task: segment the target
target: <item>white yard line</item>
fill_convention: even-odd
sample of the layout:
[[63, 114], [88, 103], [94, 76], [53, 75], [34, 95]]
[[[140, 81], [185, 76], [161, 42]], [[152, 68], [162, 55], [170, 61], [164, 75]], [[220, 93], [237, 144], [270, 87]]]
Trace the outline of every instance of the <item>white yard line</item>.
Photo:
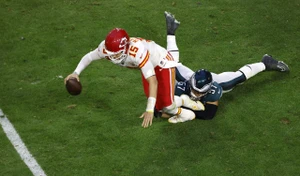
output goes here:
[[21, 158], [31, 171], [32, 172], [34, 176], [46, 176], [45, 172], [43, 170], [32, 155], [30, 153], [25, 145], [17, 132], [13, 126], [10, 122], [8, 118], [4, 115], [3, 111], [0, 108], [0, 122], [2, 127], [8, 138], [16, 150], [19, 154]]

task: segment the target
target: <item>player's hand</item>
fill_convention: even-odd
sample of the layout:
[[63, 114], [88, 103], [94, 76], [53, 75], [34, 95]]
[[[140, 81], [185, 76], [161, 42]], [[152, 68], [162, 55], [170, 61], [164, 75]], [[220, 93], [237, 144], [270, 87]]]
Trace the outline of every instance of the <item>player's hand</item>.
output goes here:
[[64, 83], [66, 84], [67, 80], [69, 80], [71, 78], [75, 78], [79, 81], [80, 81], [79, 78], [78, 74], [74, 73], [73, 73], [69, 75], [64, 79]]
[[140, 117], [140, 118], [144, 118], [142, 125], [144, 128], [148, 128], [147, 127], [152, 125], [153, 116], [153, 112], [144, 112]]

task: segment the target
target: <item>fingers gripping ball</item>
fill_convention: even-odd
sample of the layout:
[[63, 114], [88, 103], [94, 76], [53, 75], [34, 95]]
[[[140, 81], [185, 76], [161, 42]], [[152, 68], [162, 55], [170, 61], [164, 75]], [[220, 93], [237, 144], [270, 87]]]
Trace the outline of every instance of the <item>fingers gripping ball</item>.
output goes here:
[[70, 78], [70, 79], [66, 81], [66, 88], [68, 92], [72, 95], [78, 95], [80, 94], [82, 90], [82, 86], [80, 82], [75, 78]]

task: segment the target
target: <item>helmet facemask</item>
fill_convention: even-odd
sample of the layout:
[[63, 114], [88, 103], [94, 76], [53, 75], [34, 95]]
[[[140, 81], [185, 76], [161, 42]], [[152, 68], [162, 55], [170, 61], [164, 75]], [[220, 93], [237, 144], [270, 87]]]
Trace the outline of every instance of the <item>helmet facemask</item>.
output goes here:
[[205, 70], [201, 70], [199, 71], [198, 71], [192, 75], [189, 81], [191, 90], [191, 94], [190, 92], [191, 98], [192, 100], [197, 101], [201, 99], [201, 97], [205, 96], [210, 90], [212, 85], [212, 78], [211, 73]]
[[116, 52], [112, 52], [107, 50], [106, 52], [108, 53], [108, 58], [109, 56], [110, 61], [116, 64], [118, 64], [122, 62], [127, 56], [126, 51], [126, 46], [123, 46], [125, 47], [121, 50]]
[[190, 91], [191, 100], [198, 101], [202, 98], [201, 97], [205, 96], [208, 92], [208, 91], [204, 93], [196, 91], [196, 90], [191, 87], [191, 93]]

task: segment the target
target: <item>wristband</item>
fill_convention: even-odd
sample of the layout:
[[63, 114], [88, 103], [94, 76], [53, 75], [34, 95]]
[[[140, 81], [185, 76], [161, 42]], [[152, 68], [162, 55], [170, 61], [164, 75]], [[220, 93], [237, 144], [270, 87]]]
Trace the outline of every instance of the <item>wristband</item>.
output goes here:
[[147, 103], [146, 112], [154, 112], [154, 108], [156, 103], [156, 98], [152, 97], [149, 97]]

